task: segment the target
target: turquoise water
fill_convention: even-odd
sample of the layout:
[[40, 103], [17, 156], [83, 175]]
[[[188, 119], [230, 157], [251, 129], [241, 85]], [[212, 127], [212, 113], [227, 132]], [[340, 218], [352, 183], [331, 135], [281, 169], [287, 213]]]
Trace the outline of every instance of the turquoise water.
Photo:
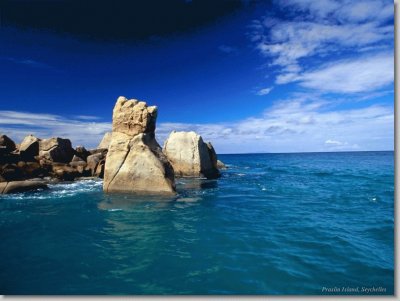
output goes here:
[[[352, 294], [363, 294], [362, 287], [382, 287], [382, 294], [394, 294], [394, 152], [353, 152], [344, 153], [220, 155], [220, 159], [230, 166], [219, 180], [178, 180], [179, 197], [171, 199], [122, 195], [103, 195], [100, 181], [93, 180], [51, 186], [51, 190], [27, 194], [0, 196], [0, 294], [326, 294], [322, 287], [360, 289]], [[335, 293], [348, 294], [352, 292], [341, 291]]]

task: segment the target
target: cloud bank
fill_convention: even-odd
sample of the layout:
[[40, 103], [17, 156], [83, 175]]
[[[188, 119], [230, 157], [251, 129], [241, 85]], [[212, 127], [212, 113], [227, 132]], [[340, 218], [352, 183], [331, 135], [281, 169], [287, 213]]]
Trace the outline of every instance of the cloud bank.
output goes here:
[[[276, 70], [275, 84], [279, 85], [296, 82], [301, 86], [321, 92], [346, 93], [360, 93], [383, 88], [393, 82], [393, 71], [394, 67], [393, 56], [393, 2], [376, 0], [363, 1], [331, 0], [312, 1], [308, 0], [283, 0], [274, 2], [277, 8], [282, 9], [283, 16], [278, 17], [270, 13], [260, 20], [254, 20], [250, 26], [251, 30], [250, 38], [260, 52]], [[359, 58], [362, 52], [363, 58]]]
[[[215, 146], [218, 153], [288, 152], [364, 150], [393, 150], [394, 122], [393, 107], [381, 105], [372, 105], [367, 107], [354, 109], [332, 109], [332, 102], [314, 97], [300, 95], [294, 98], [282, 100], [267, 109], [260, 115], [233, 122], [211, 124], [177, 123], [170, 122], [158, 123], [156, 132], [158, 141], [162, 144], [172, 130], [183, 131], [193, 130], [201, 134], [206, 141], [211, 141]], [[25, 135], [32, 134], [42, 138], [57, 136], [70, 138], [74, 145], [84, 145], [90, 148], [97, 146], [105, 132], [111, 130], [111, 122], [97, 122], [48, 114], [39, 114], [11, 111], [0, 111], [0, 131], [8, 135], [19, 143]]]

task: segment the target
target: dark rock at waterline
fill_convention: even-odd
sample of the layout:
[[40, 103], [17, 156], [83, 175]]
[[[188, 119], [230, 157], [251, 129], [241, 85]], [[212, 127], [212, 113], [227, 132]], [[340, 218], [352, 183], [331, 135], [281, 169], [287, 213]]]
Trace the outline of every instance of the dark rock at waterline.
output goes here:
[[14, 164], [8, 163], [0, 167], [0, 182], [6, 182], [11, 181], [22, 180], [23, 178], [23, 173], [20, 167], [17, 166], [17, 164]]
[[4, 182], [0, 183], [0, 194], [5, 194], [23, 192], [35, 190], [40, 189], [46, 189], [48, 188], [47, 183], [46, 181], [38, 181], [27, 180], [23, 181], [16, 181]]
[[8, 163], [0, 166], [0, 182], [6, 182], [11, 181], [24, 180], [39, 177], [44, 177], [48, 175], [48, 169], [44, 168], [37, 162], [30, 162], [20, 161], [17, 163]]

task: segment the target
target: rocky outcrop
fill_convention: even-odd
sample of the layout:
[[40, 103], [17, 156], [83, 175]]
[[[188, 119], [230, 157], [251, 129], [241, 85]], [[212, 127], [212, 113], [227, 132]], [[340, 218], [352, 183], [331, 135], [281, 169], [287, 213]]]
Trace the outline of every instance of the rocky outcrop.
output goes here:
[[105, 192], [129, 192], [144, 193], [175, 194], [174, 172], [172, 167], [163, 153], [155, 138], [155, 132], [157, 113], [157, 107], [153, 106], [149, 106], [144, 102], [136, 100], [129, 100], [124, 97], [119, 97], [113, 111], [113, 121], [112, 136], [107, 155], [105, 164], [103, 188]]
[[10, 153], [16, 149], [16, 145], [13, 140], [11, 140], [8, 136], [4, 135], [0, 135], [0, 153], [4, 154], [6, 153]]
[[103, 137], [100, 143], [97, 148], [98, 149], [108, 149], [111, 141], [112, 135], [112, 133], [110, 132], [106, 132]]
[[[77, 146], [75, 149], [75, 154], [74, 156], [78, 157], [84, 161], [86, 161], [88, 156], [91, 155], [90, 151], [86, 150], [86, 148], [82, 146]], [[74, 158], [71, 160], [74, 161]]]
[[26, 160], [24, 161], [29, 161], [34, 160], [34, 157], [39, 155], [39, 145], [40, 139], [32, 135], [29, 135], [24, 138], [19, 147], [19, 151], [22, 159]]
[[197, 177], [216, 178], [220, 176], [217, 166], [217, 157], [214, 149], [210, 143], [208, 144], [204, 143], [202, 137], [194, 132], [179, 132], [173, 131], [165, 142], [163, 151], [172, 165], [176, 176], [183, 177]]
[[0, 183], [0, 194], [6, 194], [13, 193], [30, 191], [40, 189], [48, 189], [47, 185], [45, 181], [37, 181], [27, 180], [25, 181], [16, 181], [6, 182]]
[[39, 146], [39, 156], [50, 161], [57, 162], [66, 163], [70, 162], [75, 152], [73, 148], [69, 139], [65, 139], [57, 137], [54, 138], [46, 139], [40, 141]]
[[98, 177], [103, 178], [104, 174], [105, 160], [106, 158], [104, 153], [100, 152], [91, 155], [87, 157], [87, 169], [90, 170], [91, 174], [94, 176]]

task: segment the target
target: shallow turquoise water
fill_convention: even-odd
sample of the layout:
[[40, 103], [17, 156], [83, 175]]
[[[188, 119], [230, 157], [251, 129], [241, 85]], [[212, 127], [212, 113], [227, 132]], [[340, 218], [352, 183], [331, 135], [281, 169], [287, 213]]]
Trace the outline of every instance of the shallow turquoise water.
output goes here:
[[354, 152], [339, 153], [222, 155], [218, 157], [230, 166], [219, 180], [178, 180], [179, 197], [173, 199], [147, 198], [124, 195], [103, 195], [100, 180], [54, 185], [49, 191], [5, 196], [0, 196], [0, 294], [325, 294], [322, 287], [353, 288], [372, 287], [385, 289], [384, 294], [394, 294], [394, 152]]

